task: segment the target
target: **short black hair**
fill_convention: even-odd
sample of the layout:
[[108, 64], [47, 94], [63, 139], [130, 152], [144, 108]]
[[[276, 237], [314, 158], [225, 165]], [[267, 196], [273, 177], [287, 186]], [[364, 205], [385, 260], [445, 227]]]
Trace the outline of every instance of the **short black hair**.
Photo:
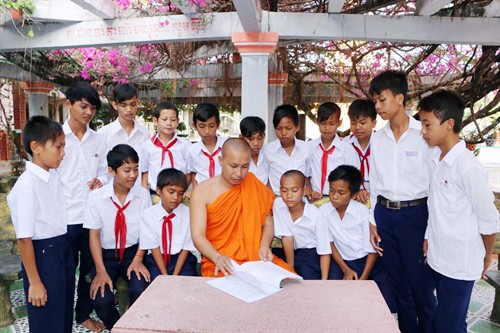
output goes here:
[[31, 142], [36, 142], [39, 144], [44, 145], [48, 142], [55, 142], [58, 137], [64, 134], [63, 128], [59, 123], [48, 118], [44, 116], [32, 116], [26, 123], [22, 133], [24, 147], [27, 153], [33, 156], [33, 153], [30, 146]]
[[318, 108], [317, 117], [318, 123], [320, 123], [327, 120], [333, 115], [337, 115], [339, 120], [341, 116], [341, 111], [340, 107], [336, 104], [332, 102], [328, 102], [321, 104]]
[[350, 105], [348, 111], [348, 115], [351, 121], [364, 117], [370, 118], [373, 121], [375, 121], [377, 117], [377, 114], [374, 101], [369, 99], [355, 99]]
[[196, 125], [197, 121], [204, 122], [205, 122], [211, 118], [214, 117], [218, 126], [220, 123], [220, 119], [218, 107], [211, 103], [201, 103], [196, 106], [196, 107], [193, 114], [193, 122], [196, 127]]
[[266, 127], [265, 123], [260, 117], [252, 116], [248, 116], [241, 120], [240, 125], [240, 131], [242, 136], [248, 138], [249, 138], [256, 134], [260, 134], [265, 135]]
[[122, 165], [126, 163], [139, 163], [139, 157], [137, 153], [134, 148], [129, 145], [125, 144], [118, 144], [109, 151], [107, 155], [107, 162], [109, 167], [116, 172], [118, 168]]
[[353, 195], [359, 192], [362, 181], [362, 177], [361, 173], [359, 169], [353, 166], [349, 165], [340, 165], [331, 172], [328, 177], [328, 181], [331, 182], [339, 180], [343, 180], [347, 182], [351, 195]]
[[281, 176], [280, 180], [286, 177], [296, 176], [300, 178], [302, 183], [303, 188], [304, 187], [306, 183], [306, 179], [304, 173], [298, 170], [288, 170]]
[[158, 119], [160, 116], [162, 110], [174, 110], [176, 113], [177, 119], [179, 116], [179, 112], [177, 107], [175, 104], [168, 102], [162, 102], [156, 106], [153, 112], [153, 116]]
[[454, 119], [453, 133], [459, 133], [462, 126], [462, 121], [464, 113], [465, 105], [460, 95], [453, 91], [441, 89], [423, 98], [418, 104], [417, 109], [421, 112], [430, 112], [434, 113], [435, 117], [440, 120], [440, 124], [449, 119]]
[[101, 103], [99, 95], [95, 88], [89, 83], [84, 81], [80, 81], [72, 84], [65, 92], [66, 99], [68, 99], [72, 105], [77, 101], [82, 101], [82, 99], [86, 99], [91, 105], [95, 106], [98, 111], [101, 107]]
[[187, 178], [185, 174], [181, 171], [174, 168], [168, 168], [164, 169], [158, 174], [156, 187], [161, 191], [165, 186], [177, 186], [181, 187], [185, 192], [187, 188]]
[[113, 101], [116, 103], [120, 103], [127, 100], [137, 97], [137, 92], [136, 87], [129, 83], [125, 83], [123, 84], [117, 84], [113, 90]]
[[390, 90], [394, 96], [401, 94], [403, 95], [404, 99], [403, 105], [406, 106], [407, 95], [408, 89], [408, 85], [406, 73], [402, 71], [389, 70], [381, 73], [376, 76], [370, 83], [369, 93], [372, 97], [375, 94], [380, 94], [384, 90]]
[[290, 118], [293, 122], [295, 126], [299, 126], [299, 119], [298, 112], [295, 106], [286, 104], [284, 104], [277, 107], [274, 112], [273, 119], [273, 125], [275, 129], [283, 118]]

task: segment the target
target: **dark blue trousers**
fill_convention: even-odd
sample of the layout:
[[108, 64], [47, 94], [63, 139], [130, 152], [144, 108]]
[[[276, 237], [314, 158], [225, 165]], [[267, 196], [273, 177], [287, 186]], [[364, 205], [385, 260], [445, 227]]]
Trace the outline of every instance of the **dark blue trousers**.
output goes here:
[[[195, 256], [191, 253], [189, 253], [187, 258], [179, 274], [179, 275], [184, 276], [196, 276], [198, 275], [196, 270], [197, 260]], [[153, 258], [152, 254], [147, 255], [145, 260], [145, 264], [149, 271], [151, 275], [151, 281], [153, 281], [157, 276], [161, 275], [160, 271]], [[169, 275], [173, 275], [178, 258], [180, 254], [174, 254], [176, 255], [171, 255], [170, 260], [166, 268]]]
[[73, 255], [70, 240], [67, 234], [55, 237], [41, 240], [33, 240], [34, 253], [38, 272], [42, 282], [47, 292], [47, 301], [45, 306], [39, 307], [32, 306], [28, 301], [29, 280], [25, 270], [24, 265], [22, 265], [23, 278], [23, 283], [26, 300], [29, 326], [29, 332], [34, 333], [72, 333], [75, 277]]
[[88, 275], [93, 266], [93, 262], [89, 246], [89, 230], [84, 228], [82, 224], [78, 224], [74, 225], [68, 225], [68, 233], [71, 240], [74, 258], [75, 269], [79, 266], [79, 276], [77, 288], [77, 299], [75, 309], [75, 321], [80, 324], [89, 319], [92, 312], [93, 311], [92, 302], [90, 298], [90, 284], [87, 280]]
[[[127, 276], [127, 270], [137, 252], [138, 244], [125, 249], [124, 255], [122, 261], [115, 257], [115, 250], [111, 249], [107, 250], [103, 248], [102, 253], [104, 265], [109, 276], [115, 287], [118, 277], [122, 277], [128, 284], [130, 303], [131, 306], [147, 287], [148, 284], [142, 276], [139, 281], [135, 273], [131, 274], [130, 281]], [[106, 328], [110, 330], [119, 319], [120, 315], [115, 306], [114, 296], [114, 292], [110, 291], [108, 287], [106, 287], [104, 297], [101, 297], [101, 293], [100, 289], [92, 303], [95, 310], [98, 316], [103, 322]], [[93, 280], [96, 275], [96, 270], [94, 266], [91, 271], [91, 277]]]
[[320, 256], [317, 253], [316, 248], [312, 248], [308, 249], [298, 249], [294, 250], [294, 269], [298, 275], [302, 276], [306, 280], [320, 280], [321, 278]]
[[384, 266], [388, 277], [396, 293], [399, 327], [402, 333], [432, 332], [433, 315], [436, 309], [436, 299], [433, 293], [434, 283], [430, 267], [425, 263], [423, 255], [423, 243], [425, 231], [427, 226], [428, 210], [425, 204], [417, 206], [402, 208], [398, 210], [387, 208], [377, 203], [374, 213], [383, 252]]
[[437, 297], [438, 304], [433, 323], [434, 333], [447, 333], [449, 332], [466, 333], [467, 329], [466, 318], [472, 291], [474, 285], [474, 281], [457, 280], [445, 276], [433, 270], [432, 269], [436, 285]]
[[[375, 281], [385, 300], [391, 312], [397, 312], [397, 307], [394, 290], [390, 284], [383, 266], [382, 258], [378, 258], [374, 265], [370, 274], [369, 279]], [[368, 256], [351, 261], [347, 260], [343, 261], [347, 264], [347, 266], [357, 273], [359, 278], [363, 274]], [[332, 259], [331, 261], [329, 275], [329, 280], [342, 280], [344, 275], [339, 265]]]

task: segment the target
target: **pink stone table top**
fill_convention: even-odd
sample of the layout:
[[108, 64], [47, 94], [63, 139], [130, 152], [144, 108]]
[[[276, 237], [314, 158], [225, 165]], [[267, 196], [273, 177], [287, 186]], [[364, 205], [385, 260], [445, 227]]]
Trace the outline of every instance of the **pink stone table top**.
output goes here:
[[309, 281], [288, 283], [283, 290], [262, 300], [249, 304], [231, 296], [207, 284], [208, 278], [195, 277], [159, 276], [114, 326], [112, 333], [178, 332], [346, 332], [395, 333], [399, 332], [396, 320], [392, 316], [374, 281]]

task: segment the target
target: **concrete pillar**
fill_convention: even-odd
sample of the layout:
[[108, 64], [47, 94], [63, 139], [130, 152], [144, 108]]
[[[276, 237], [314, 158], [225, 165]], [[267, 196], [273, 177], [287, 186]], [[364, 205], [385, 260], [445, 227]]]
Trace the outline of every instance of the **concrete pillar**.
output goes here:
[[269, 116], [270, 110], [268, 96], [268, 62], [270, 55], [276, 51], [279, 37], [277, 33], [267, 32], [237, 32], [232, 34], [232, 41], [235, 47], [242, 57], [242, 80], [241, 105], [242, 117], [251, 116], [257, 116], [263, 119], [266, 123], [267, 132], [265, 137], [269, 140], [270, 133], [274, 133], [272, 126], [272, 122], [269, 122]]
[[272, 119], [274, 110], [277, 108], [276, 107], [283, 104], [283, 86], [287, 81], [288, 77], [288, 73], [269, 73], [268, 81], [269, 85], [268, 102], [268, 110], [269, 108], [268, 117], [268, 122], [270, 127], [267, 139], [269, 143], [270, 142], [277, 138], [273, 127]]

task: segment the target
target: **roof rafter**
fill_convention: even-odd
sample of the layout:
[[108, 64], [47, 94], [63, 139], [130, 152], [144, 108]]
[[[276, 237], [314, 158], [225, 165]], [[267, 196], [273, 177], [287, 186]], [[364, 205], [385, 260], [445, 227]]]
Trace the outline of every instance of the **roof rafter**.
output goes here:
[[440, 10], [442, 8], [452, 2], [451, 0], [417, 0], [416, 3], [416, 15], [420, 15], [429, 16], [434, 14]]
[[116, 15], [116, 6], [113, 0], [69, 0], [81, 7], [96, 15], [102, 19], [114, 19]]
[[328, 7], [328, 13], [340, 13], [342, 10], [345, 0], [329, 0]]
[[244, 30], [247, 32], [257, 32], [261, 31], [261, 27], [262, 11], [259, 0], [233, 0], [233, 3], [236, 9], [242, 25]]

